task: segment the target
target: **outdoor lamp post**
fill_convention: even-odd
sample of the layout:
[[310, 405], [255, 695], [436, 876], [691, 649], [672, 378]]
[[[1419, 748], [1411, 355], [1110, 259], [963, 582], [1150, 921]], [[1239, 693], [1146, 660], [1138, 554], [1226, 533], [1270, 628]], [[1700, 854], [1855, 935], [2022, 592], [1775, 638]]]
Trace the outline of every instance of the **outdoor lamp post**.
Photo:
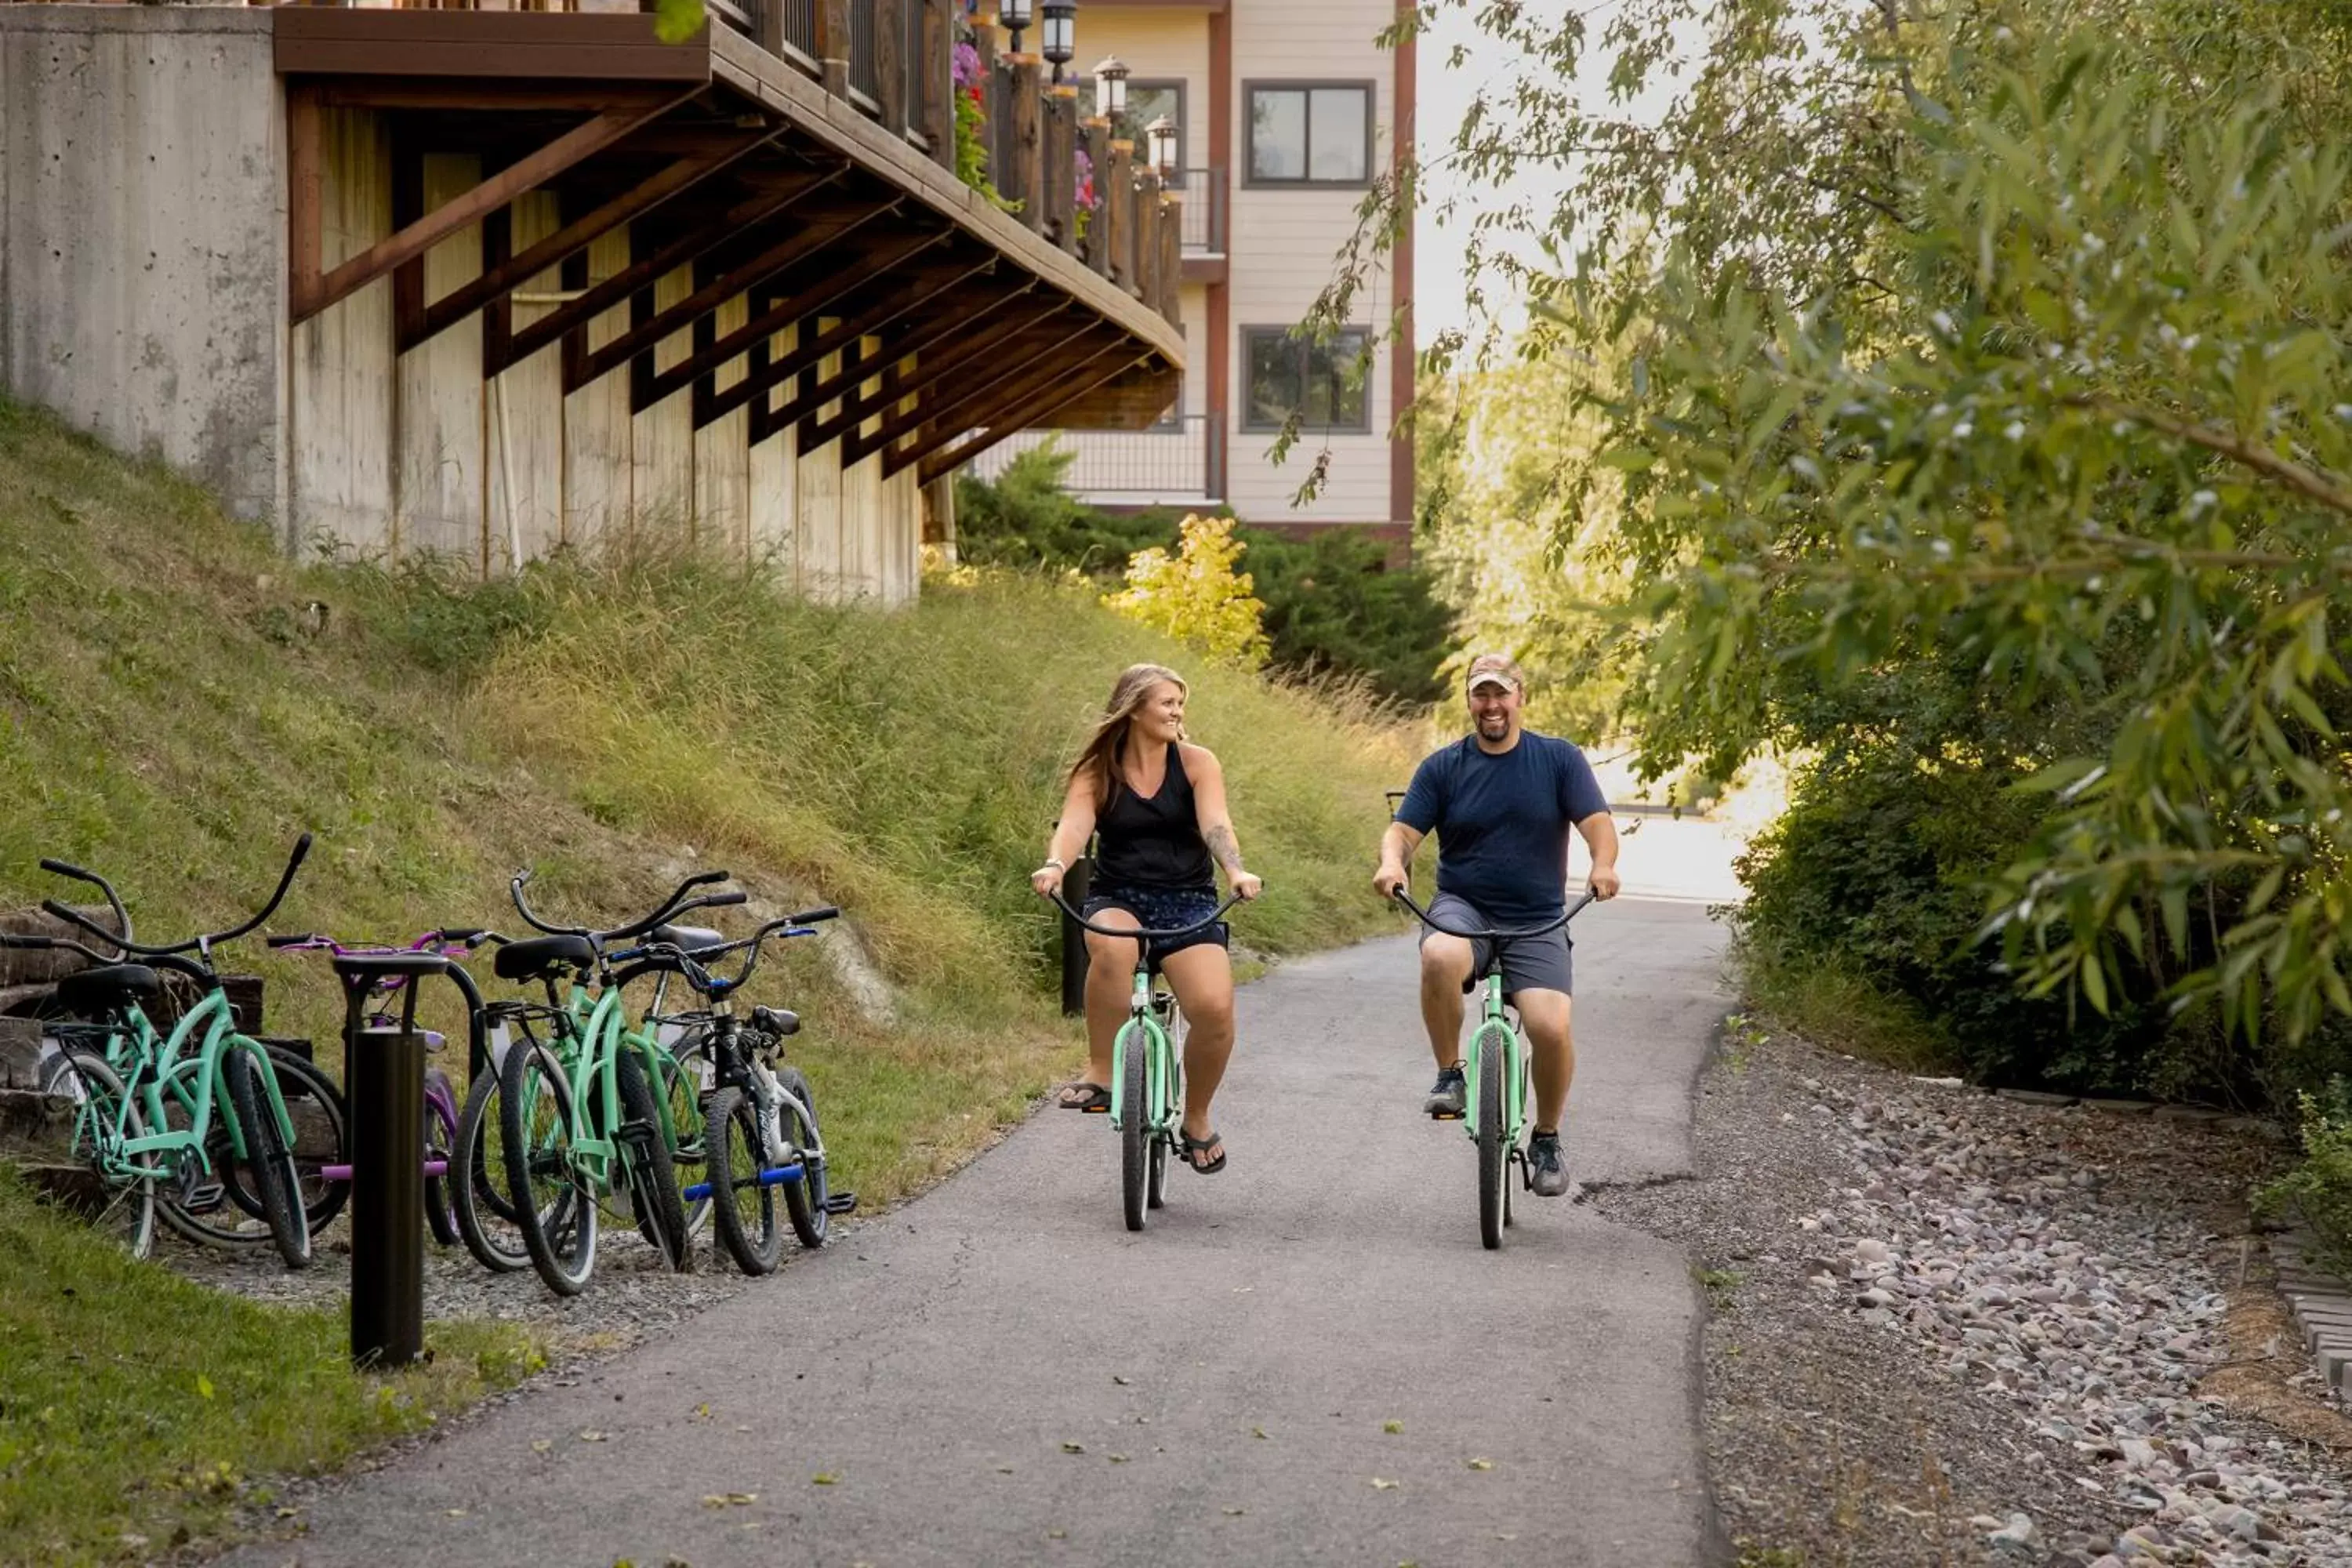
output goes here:
[[1163, 114], [1153, 121], [1146, 131], [1150, 165], [1164, 184], [1172, 184], [1181, 174], [1181, 158], [1178, 144], [1178, 127], [1171, 118]]
[[1097, 116], [1115, 125], [1125, 115], [1127, 108], [1127, 89], [1130, 68], [1115, 57], [1108, 57], [1099, 63], [1093, 70], [1097, 87], [1096, 111]]
[[1034, 24], [1034, 0], [1000, 0], [998, 10], [998, 25], [1009, 31], [1012, 54], [1020, 52], [1021, 34]]
[[1057, 85], [1063, 80], [1063, 67], [1075, 57], [1075, 16], [1077, 0], [1044, 0], [1042, 10], [1044, 41], [1042, 54], [1053, 66], [1051, 80]]

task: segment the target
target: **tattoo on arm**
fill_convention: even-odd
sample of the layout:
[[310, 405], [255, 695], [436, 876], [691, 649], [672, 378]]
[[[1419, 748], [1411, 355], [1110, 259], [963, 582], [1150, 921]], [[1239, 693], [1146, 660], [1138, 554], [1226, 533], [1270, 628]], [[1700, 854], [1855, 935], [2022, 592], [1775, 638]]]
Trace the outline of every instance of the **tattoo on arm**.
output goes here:
[[1245, 869], [1234, 832], [1229, 826], [1220, 825], [1209, 829], [1203, 836], [1207, 846], [1218, 862], [1230, 875]]

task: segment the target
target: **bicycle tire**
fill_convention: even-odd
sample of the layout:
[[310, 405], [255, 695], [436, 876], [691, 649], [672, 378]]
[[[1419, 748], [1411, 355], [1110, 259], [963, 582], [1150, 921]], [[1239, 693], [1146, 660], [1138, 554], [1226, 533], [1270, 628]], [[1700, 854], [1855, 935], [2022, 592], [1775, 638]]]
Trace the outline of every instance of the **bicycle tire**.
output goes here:
[[782, 1184], [787, 1214], [796, 1237], [805, 1249], [823, 1247], [829, 1234], [829, 1180], [816, 1110], [809, 1082], [799, 1068], [786, 1068], [778, 1072], [778, 1084], [789, 1099], [778, 1106], [781, 1139], [786, 1160], [797, 1159], [803, 1168], [801, 1179]]
[[[1163, 1024], [1169, 1041], [1169, 1069], [1160, 1115], [1164, 1121], [1180, 1115], [1182, 1103], [1182, 1047], [1190, 1027], [1179, 1005], [1171, 999]], [[1147, 1207], [1153, 1209], [1164, 1208], [1171, 1144], [1170, 1137], [1162, 1136], [1151, 1139], [1147, 1187]]]
[[1149, 1123], [1158, 1109], [1147, 1101], [1149, 1036], [1146, 1030], [1132, 1023], [1124, 1026], [1117, 1048], [1120, 1076], [1122, 1202], [1126, 1228], [1131, 1232], [1140, 1232], [1146, 1225], [1150, 1131]]
[[[675, 1138], [670, 1155], [680, 1190], [707, 1177], [709, 1117], [703, 1102], [706, 1093], [703, 1078], [710, 1064], [707, 1031], [698, 1030], [681, 1042], [671, 1059], [662, 1064], [670, 1123]], [[681, 1195], [686, 1236], [689, 1243], [700, 1237], [711, 1224], [714, 1196], [686, 1201]]]
[[228, 1100], [246, 1144], [246, 1161], [276, 1249], [289, 1269], [306, 1268], [310, 1259], [310, 1235], [293, 1154], [270, 1102], [253, 1048], [232, 1044], [219, 1060]]
[[156, 1215], [155, 1181], [151, 1175], [118, 1180], [104, 1169], [109, 1147], [146, 1136], [148, 1123], [112, 1067], [94, 1052], [68, 1048], [44, 1075], [44, 1091], [68, 1095], [76, 1101], [69, 1152], [87, 1164], [105, 1193], [93, 1225], [139, 1260], [152, 1254]]
[[1479, 1222], [1482, 1245], [1488, 1250], [1501, 1246], [1501, 1215], [1509, 1165], [1506, 1157], [1504, 1119], [1505, 1112], [1504, 1053], [1495, 1030], [1482, 1030], [1475, 1044], [1479, 1089], [1476, 1138], [1479, 1188]]
[[491, 1149], [494, 1133], [501, 1150], [504, 1144], [494, 1107], [499, 1098], [499, 1079], [494, 1072], [486, 1072], [470, 1085], [452, 1143], [449, 1198], [459, 1237], [477, 1261], [494, 1273], [515, 1272], [530, 1266], [531, 1259], [520, 1229], [513, 1223], [513, 1205], [497, 1185], [503, 1173], [503, 1157]]
[[[351, 1190], [349, 1181], [330, 1180], [320, 1173], [324, 1165], [349, 1163], [348, 1110], [339, 1089], [320, 1069], [298, 1058], [273, 1054], [269, 1059], [296, 1134], [291, 1152], [307, 1226], [315, 1237], [347, 1204]], [[229, 1164], [232, 1199], [255, 1216], [264, 1218], [258, 1195], [240, 1183], [234, 1162]]]
[[445, 1165], [445, 1175], [425, 1174], [424, 1187], [424, 1199], [427, 1229], [437, 1245], [446, 1247], [460, 1243], [452, 1198], [455, 1184], [449, 1173], [457, 1170], [454, 1160], [457, 1110], [454, 1089], [445, 1072], [435, 1067], [425, 1070], [424, 1114], [425, 1133], [424, 1156], [427, 1162], [439, 1161]]
[[541, 1044], [518, 1042], [509, 1052], [500, 1076], [499, 1094], [502, 1154], [513, 1217], [535, 1268], [547, 1287], [559, 1296], [575, 1296], [584, 1289], [594, 1270], [598, 1213], [593, 1194], [583, 1192], [569, 1153], [578, 1128], [568, 1084], [557, 1059]]
[[719, 1089], [709, 1099], [705, 1124], [706, 1169], [711, 1191], [709, 1205], [718, 1240], [745, 1276], [770, 1275], [779, 1264], [783, 1229], [773, 1186], [760, 1181], [765, 1160], [758, 1111], [741, 1089], [730, 1087]]
[[614, 1135], [622, 1149], [625, 1174], [632, 1205], [642, 1228], [650, 1226], [653, 1244], [674, 1272], [688, 1273], [693, 1269], [691, 1241], [687, 1230], [683, 1203], [669, 1145], [662, 1136], [657, 1105], [649, 1080], [635, 1052], [624, 1044], [614, 1059], [622, 1124]]

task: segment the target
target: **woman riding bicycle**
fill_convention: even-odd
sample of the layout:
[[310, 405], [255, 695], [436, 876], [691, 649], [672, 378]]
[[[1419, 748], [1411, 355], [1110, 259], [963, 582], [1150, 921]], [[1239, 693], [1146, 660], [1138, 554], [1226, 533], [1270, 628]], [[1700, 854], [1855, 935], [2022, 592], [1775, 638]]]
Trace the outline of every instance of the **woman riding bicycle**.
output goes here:
[[[1090, 921], [1127, 929], [1173, 930], [1204, 921], [1218, 910], [1214, 868], [1222, 865], [1237, 897], [1255, 899], [1261, 879], [1245, 870], [1229, 817], [1222, 770], [1213, 753], [1183, 739], [1187, 684], [1164, 666], [1138, 663], [1119, 675], [1101, 721], [1071, 769], [1066, 801], [1044, 865], [1032, 874], [1033, 886], [1041, 898], [1058, 892], [1067, 866], [1098, 835], [1090, 889], [1081, 913]], [[1208, 1114], [1234, 1042], [1234, 986], [1224, 924], [1217, 921], [1184, 937], [1155, 941], [1154, 952], [1190, 1025], [1183, 1061], [1182, 1158], [1205, 1175], [1223, 1169], [1227, 1155]], [[1087, 1076], [1065, 1087], [1056, 1102], [1066, 1109], [1108, 1112], [1114, 1038], [1129, 1010], [1134, 941], [1089, 933], [1086, 1004], [1090, 1058]]]

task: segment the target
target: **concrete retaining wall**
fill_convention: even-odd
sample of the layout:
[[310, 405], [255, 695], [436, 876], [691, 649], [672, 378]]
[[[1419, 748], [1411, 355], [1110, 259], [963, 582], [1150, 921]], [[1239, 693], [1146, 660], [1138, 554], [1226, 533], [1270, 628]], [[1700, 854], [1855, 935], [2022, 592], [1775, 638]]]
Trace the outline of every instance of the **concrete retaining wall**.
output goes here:
[[243, 516], [280, 516], [281, 374], [286, 318], [281, 108], [266, 10], [0, 6], [0, 381], [14, 395], [47, 405], [121, 450], [157, 457], [202, 479]]

